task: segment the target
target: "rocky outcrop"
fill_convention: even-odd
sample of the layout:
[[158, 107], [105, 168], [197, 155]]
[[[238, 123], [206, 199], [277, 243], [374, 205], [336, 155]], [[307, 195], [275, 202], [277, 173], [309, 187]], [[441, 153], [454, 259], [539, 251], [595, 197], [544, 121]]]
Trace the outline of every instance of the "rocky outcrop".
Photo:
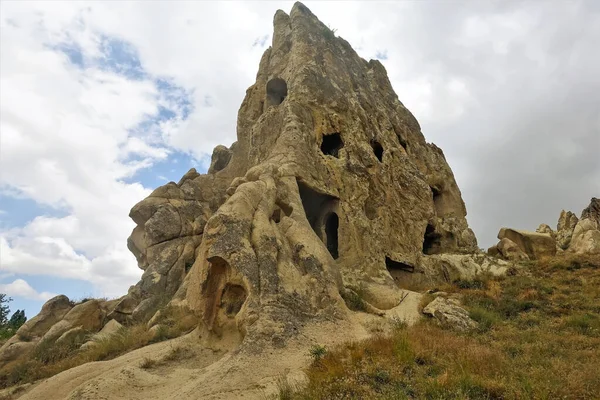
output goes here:
[[530, 259], [530, 258], [515, 242], [505, 237], [503, 237], [496, 246], [499, 253], [504, 259], [512, 261], [526, 261]]
[[[500, 241], [495, 247], [496, 254], [508, 260], [518, 261], [530, 259], [533, 260], [556, 255], [556, 241], [550, 234], [546, 233], [531, 232], [506, 228], [501, 228], [498, 234]], [[489, 253], [494, 253], [494, 250], [488, 250]]]
[[580, 220], [589, 219], [595, 222], [597, 226], [600, 226], [600, 199], [593, 197], [591, 200], [589, 205], [582, 211]]
[[558, 247], [565, 251], [569, 247], [574, 229], [578, 221], [579, 221], [576, 215], [569, 211], [562, 210], [560, 214], [557, 226], [556, 237]]
[[600, 254], [600, 226], [594, 219], [587, 218], [579, 220], [573, 232], [572, 239], [568, 250], [579, 254]]
[[600, 254], [600, 199], [594, 197], [586, 208], [582, 211], [580, 220], [573, 212], [562, 210], [559, 217], [556, 231], [552, 230], [547, 224], [540, 224], [535, 233], [505, 228], [501, 229], [498, 235], [500, 242], [488, 249], [488, 255], [514, 261], [534, 260], [555, 255], [557, 251], [567, 251], [579, 254], [587, 254], [591, 255]]
[[49, 340], [84, 330], [96, 333], [106, 321], [113, 320], [124, 325], [149, 322], [165, 304], [186, 308], [201, 320], [198, 332], [208, 343], [220, 342], [254, 351], [270, 346], [281, 347], [309, 322], [347, 320], [350, 312], [343, 299], [360, 297], [367, 311], [380, 316], [403, 300], [403, 287], [424, 278], [427, 282], [444, 282], [481, 271], [506, 271], [504, 263], [482, 255], [472, 255], [478, 251], [476, 239], [466, 220], [466, 209], [452, 172], [440, 147], [427, 143], [415, 118], [397, 98], [381, 62], [362, 60], [346, 41], [337, 37], [303, 5], [296, 2], [289, 16], [281, 10], [275, 14], [273, 42], [261, 59], [255, 83], [248, 89], [238, 114], [237, 141], [229, 147], [216, 146], [207, 175], [192, 169], [179, 180], [160, 187], [131, 209], [130, 216], [136, 225], [127, 243], [143, 273], [140, 281], [109, 307], [88, 302], [75, 307], [43, 334]]

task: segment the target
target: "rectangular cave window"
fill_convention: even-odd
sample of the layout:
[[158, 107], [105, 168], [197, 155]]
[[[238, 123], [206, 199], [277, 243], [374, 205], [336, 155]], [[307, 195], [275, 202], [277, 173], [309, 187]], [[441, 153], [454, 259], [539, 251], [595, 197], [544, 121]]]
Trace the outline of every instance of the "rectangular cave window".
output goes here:
[[439, 254], [441, 251], [441, 236], [439, 233], [435, 232], [435, 228], [432, 224], [428, 224], [424, 235], [423, 246], [423, 254], [430, 255], [435, 254]]
[[338, 248], [339, 239], [338, 238], [339, 218], [337, 214], [332, 211], [336, 206], [338, 199], [332, 196], [318, 192], [299, 180], [297, 181], [299, 192], [304, 210], [308, 221], [317, 235], [326, 246], [334, 259], [337, 259], [339, 255]]
[[333, 134], [324, 135], [321, 146], [321, 150], [325, 155], [329, 155], [334, 157], [339, 158], [339, 150], [344, 147], [344, 144], [341, 137], [340, 133], [331, 133]]

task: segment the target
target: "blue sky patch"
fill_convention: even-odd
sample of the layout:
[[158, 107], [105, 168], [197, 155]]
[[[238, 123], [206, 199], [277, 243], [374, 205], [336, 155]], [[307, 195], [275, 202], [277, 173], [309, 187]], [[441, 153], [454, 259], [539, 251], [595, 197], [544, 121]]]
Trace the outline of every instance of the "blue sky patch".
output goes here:
[[6, 194], [0, 193], [0, 230], [24, 226], [38, 216], [43, 216], [59, 218], [65, 217], [69, 214], [67, 209], [56, 208], [40, 204], [33, 200], [28, 198], [11, 196]]
[[173, 151], [167, 159], [154, 163], [151, 167], [138, 170], [134, 176], [128, 178], [123, 182], [130, 183], [138, 182], [147, 188], [154, 189], [167, 183], [172, 181], [177, 183], [181, 178], [189, 169], [194, 168], [200, 173], [206, 173], [208, 164], [210, 163], [209, 155], [202, 159], [198, 160], [186, 153], [177, 151]]

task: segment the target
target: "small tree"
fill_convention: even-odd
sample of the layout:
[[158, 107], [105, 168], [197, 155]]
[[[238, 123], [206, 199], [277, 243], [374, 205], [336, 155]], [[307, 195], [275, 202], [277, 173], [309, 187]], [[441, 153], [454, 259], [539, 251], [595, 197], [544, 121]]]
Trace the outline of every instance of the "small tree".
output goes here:
[[10, 311], [8, 304], [8, 303], [13, 300], [5, 294], [1, 293], [0, 294], [0, 327], [3, 327], [7, 325], [8, 321], [8, 315]]
[[13, 330], [15, 332], [26, 322], [27, 318], [25, 315], [25, 311], [23, 310], [17, 310], [11, 317], [8, 323], [9, 328]]

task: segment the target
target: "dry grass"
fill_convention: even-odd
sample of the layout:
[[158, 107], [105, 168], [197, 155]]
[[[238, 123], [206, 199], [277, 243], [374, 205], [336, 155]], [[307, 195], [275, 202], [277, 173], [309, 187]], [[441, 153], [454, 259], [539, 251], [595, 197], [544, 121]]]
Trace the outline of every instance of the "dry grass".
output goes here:
[[111, 359], [128, 352], [150, 344], [177, 337], [192, 330], [197, 325], [197, 319], [180, 308], [172, 308], [168, 307], [163, 310], [158, 331], [154, 332], [147, 330], [145, 324], [136, 325], [123, 328], [117, 333], [98, 341], [94, 345], [82, 350], [80, 346], [88, 340], [88, 335], [80, 335], [58, 345], [54, 343], [40, 343], [30, 355], [24, 359], [15, 361], [6, 365], [0, 369], [0, 388], [4, 388], [49, 377], [71, 368], [93, 361], [99, 361]]
[[600, 392], [600, 282], [600, 257], [583, 257], [565, 255], [529, 264], [526, 272], [501, 278], [482, 277], [474, 281], [460, 281], [442, 290], [461, 293], [473, 318], [479, 321], [481, 327], [473, 332], [461, 333], [442, 328], [426, 320], [409, 328], [399, 327], [393, 335], [375, 337], [365, 342], [350, 343], [328, 352], [314, 361], [308, 370], [309, 384], [305, 389], [291, 393], [288, 387], [282, 388], [279, 398], [294, 399], [553, 399], [597, 399]]

